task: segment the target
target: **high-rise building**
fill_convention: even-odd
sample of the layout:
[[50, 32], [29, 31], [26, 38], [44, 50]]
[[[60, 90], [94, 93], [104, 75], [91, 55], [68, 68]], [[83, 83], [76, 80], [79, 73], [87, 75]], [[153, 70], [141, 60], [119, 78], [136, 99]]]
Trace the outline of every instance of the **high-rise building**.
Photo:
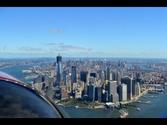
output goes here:
[[90, 76], [96, 78], [97, 76], [98, 75], [94, 72], [92, 72], [91, 71]]
[[139, 82], [133, 82], [133, 86], [132, 89], [133, 87], [132, 95], [134, 96], [138, 96], [139, 95], [141, 90], [140, 91], [140, 86]]
[[100, 72], [100, 75], [99, 75], [102, 82], [103, 84], [105, 80], [105, 73], [102, 69]]
[[110, 68], [111, 67], [107, 67], [106, 76], [106, 80], [112, 80], [112, 74]]
[[55, 91], [54, 98], [60, 100], [61, 100], [61, 88], [58, 86], [55, 87]]
[[96, 85], [92, 84], [87, 86], [87, 90], [88, 100], [94, 102], [95, 100], [95, 86]]
[[60, 86], [61, 85], [62, 75], [62, 56], [58, 55], [57, 58], [57, 75], [56, 86]]
[[118, 86], [119, 102], [120, 101], [126, 101], [127, 99], [127, 85], [123, 83]]
[[121, 79], [121, 83], [123, 83], [127, 85], [127, 96], [128, 100], [131, 100], [132, 98], [132, 78], [131, 78], [127, 76]]
[[86, 97], [87, 93], [87, 86], [89, 82], [88, 77], [89, 79], [88, 75], [88, 71], [81, 71], [80, 74], [80, 80], [84, 82], [84, 89], [83, 93]]
[[118, 71], [113, 71], [112, 74], [112, 79], [113, 81], [117, 81], [118, 86], [121, 82], [121, 73]]
[[86, 83], [88, 83], [88, 72], [86, 71], [81, 71], [80, 74], [80, 80]]
[[119, 86], [120, 83], [121, 85], [121, 72], [117, 71], [117, 76], [116, 80]]
[[118, 102], [118, 98], [117, 89], [117, 81], [109, 81], [108, 84], [108, 91], [109, 97], [109, 101], [114, 103]]
[[117, 75], [115, 71], [112, 71], [112, 80], [115, 81], [117, 80]]
[[136, 94], [137, 92], [137, 95], [140, 95], [141, 91], [140, 83], [138, 81], [136, 86], [137, 88], [136, 92], [137, 90]]
[[137, 95], [136, 91], [137, 93], [136, 89], [137, 91], [137, 83], [135, 79], [132, 79], [132, 97], [134, 97]]
[[67, 85], [68, 78], [67, 77], [67, 72], [65, 71], [63, 71], [63, 81], [64, 85]]
[[76, 66], [72, 66], [71, 75], [71, 81], [72, 83], [76, 83], [77, 81], [77, 75]]
[[62, 87], [61, 85], [61, 100], [67, 99], [68, 98], [67, 87], [63, 85]]
[[98, 86], [100, 87], [97, 86], [95, 89], [95, 101], [101, 102], [102, 100], [102, 87]]

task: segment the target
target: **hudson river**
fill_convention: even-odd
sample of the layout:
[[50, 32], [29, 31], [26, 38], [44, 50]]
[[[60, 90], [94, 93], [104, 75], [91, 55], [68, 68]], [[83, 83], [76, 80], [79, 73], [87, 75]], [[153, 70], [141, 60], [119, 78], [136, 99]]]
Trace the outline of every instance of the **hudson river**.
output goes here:
[[[127, 107], [128, 113], [129, 113], [128, 117], [131, 118], [163, 118], [167, 117], [167, 89], [165, 89], [164, 93], [154, 94], [149, 94], [149, 93], [145, 95], [138, 100], [139, 102], [132, 103], [131, 105]], [[84, 108], [66, 107], [62, 107], [69, 115], [70, 117], [79, 118], [110, 118], [119, 117], [119, 113], [117, 109], [114, 110], [110, 109], [92, 109]], [[25, 82], [27, 81], [24, 79], [24, 75], [22, 72], [23, 69], [26, 69], [31, 66], [26, 65], [23, 66], [15, 66], [2, 69], [0, 69], [0, 71], [2, 71], [14, 76], [19, 79]]]

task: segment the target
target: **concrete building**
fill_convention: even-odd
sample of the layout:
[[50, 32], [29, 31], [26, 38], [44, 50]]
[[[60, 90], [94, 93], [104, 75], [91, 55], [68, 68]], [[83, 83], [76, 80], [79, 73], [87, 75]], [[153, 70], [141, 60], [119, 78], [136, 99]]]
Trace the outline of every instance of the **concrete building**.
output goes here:
[[67, 87], [65, 86], [61, 86], [61, 100], [67, 99], [68, 97]]
[[101, 80], [103, 84], [105, 80], [105, 73], [102, 69], [99, 74], [99, 77]]
[[127, 99], [127, 85], [123, 83], [118, 86], [119, 102], [120, 101], [126, 101]]
[[136, 92], [136, 96], [140, 95], [141, 91], [140, 84], [138, 81], [136, 84], [136, 89], [135, 87]]
[[121, 83], [123, 83], [127, 85], [127, 99], [130, 100], [132, 99], [132, 78], [131, 78], [127, 76], [121, 79]]
[[108, 84], [108, 90], [109, 98], [109, 102], [113, 102], [114, 103], [118, 102], [118, 98], [117, 87], [117, 81], [109, 81]]

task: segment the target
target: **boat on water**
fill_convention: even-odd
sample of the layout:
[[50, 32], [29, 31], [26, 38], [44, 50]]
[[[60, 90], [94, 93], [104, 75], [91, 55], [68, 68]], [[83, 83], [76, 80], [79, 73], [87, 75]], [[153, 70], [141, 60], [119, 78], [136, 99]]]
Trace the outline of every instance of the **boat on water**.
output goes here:
[[141, 103], [140, 99], [139, 101], [136, 102]]
[[141, 111], [141, 110], [138, 106], [136, 109], [137, 111]]
[[24, 78], [28, 80], [29, 79], [33, 79], [39, 77], [36, 75], [29, 75], [31, 76], [27, 76]]
[[128, 114], [128, 112], [124, 110], [120, 110], [119, 113], [120, 111], [120, 118], [127, 118]]
[[22, 70], [22, 73], [32, 73], [32, 71], [30, 70]]
[[75, 106], [76, 109], [80, 108], [78, 107], [80, 106]]
[[148, 104], [152, 102], [148, 100], [149, 101], [144, 102]]

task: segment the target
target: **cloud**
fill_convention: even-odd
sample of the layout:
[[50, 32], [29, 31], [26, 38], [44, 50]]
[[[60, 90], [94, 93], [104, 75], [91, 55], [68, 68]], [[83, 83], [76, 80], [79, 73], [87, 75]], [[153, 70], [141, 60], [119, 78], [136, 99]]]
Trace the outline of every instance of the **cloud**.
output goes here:
[[49, 29], [48, 31], [51, 33], [60, 33], [65, 31], [62, 29], [56, 28], [54, 29]]
[[60, 47], [66, 50], [72, 50], [85, 51], [91, 51], [92, 49], [91, 48], [87, 48], [78, 46], [68, 45], [61, 45]]
[[24, 47], [20, 47], [19, 50], [26, 52], [41, 52], [43, 50], [41, 48], [29, 47], [22, 46]]
[[83, 52], [88, 52], [92, 51], [92, 48], [81, 47], [81, 46], [68, 45], [61, 42], [57, 42], [53, 43], [46, 43], [46, 45], [50, 46], [50, 51], [68, 51]]
[[55, 46], [64, 45], [64, 43], [62, 42], [51, 42], [44, 44], [50, 46]]

